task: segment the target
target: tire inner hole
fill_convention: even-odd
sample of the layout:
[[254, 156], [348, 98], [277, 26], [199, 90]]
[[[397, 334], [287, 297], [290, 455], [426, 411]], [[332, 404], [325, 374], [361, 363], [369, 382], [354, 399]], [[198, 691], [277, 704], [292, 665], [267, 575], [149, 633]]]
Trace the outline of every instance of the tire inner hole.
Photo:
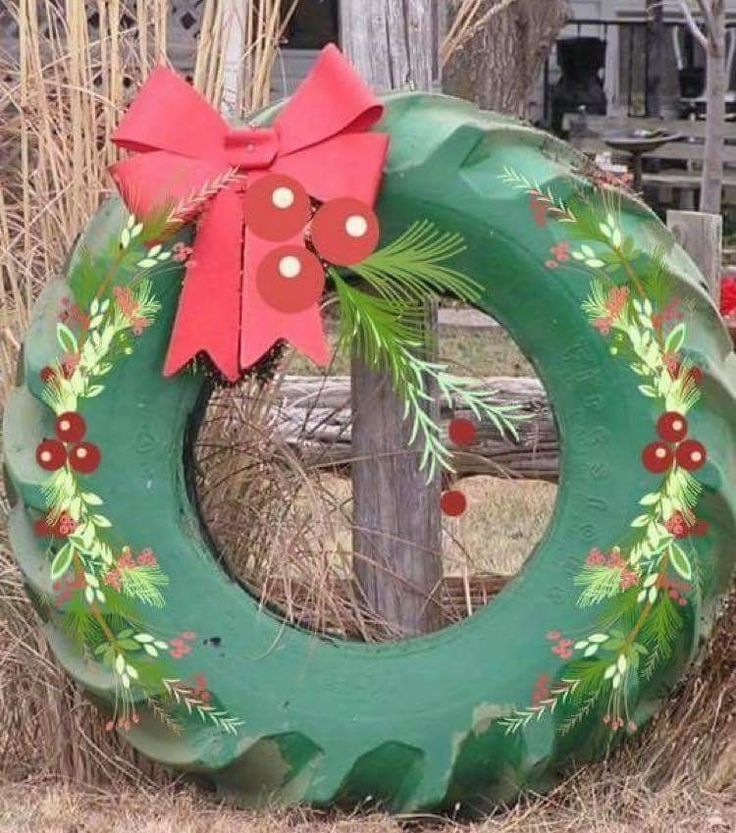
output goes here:
[[[253, 596], [287, 622], [332, 636], [367, 641], [392, 641], [416, 635], [377, 615], [367, 602], [353, 571], [352, 528], [350, 357], [342, 351], [333, 352], [332, 362], [324, 371], [286, 347], [275, 365], [273, 381], [265, 385], [251, 375], [235, 387], [213, 389], [194, 444], [194, 485], [201, 515], [214, 544], [222, 567]], [[451, 444], [457, 475], [443, 475], [441, 504], [436, 507], [442, 523], [441, 580], [426, 602], [438, 608], [438, 624], [443, 627], [462, 620], [489, 603], [520, 570], [549, 525], [556, 501], [559, 454], [556, 426], [548, 398], [534, 370], [505, 329], [477, 310], [448, 302], [441, 306], [437, 353], [455, 374], [479, 379], [499, 393], [498, 402], [518, 405], [526, 420], [519, 425], [521, 441], [505, 438], [488, 422], [478, 422], [466, 409], [442, 407], [443, 436], [447, 437], [451, 420], [467, 420], [475, 425], [475, 439], [464, 447]], [[459, 493], [467, 506], [459, 516], [448, 515], [442, 509], [449, 493]], [[326, 307], [325, 324], [334, 345], [339, 323]]]

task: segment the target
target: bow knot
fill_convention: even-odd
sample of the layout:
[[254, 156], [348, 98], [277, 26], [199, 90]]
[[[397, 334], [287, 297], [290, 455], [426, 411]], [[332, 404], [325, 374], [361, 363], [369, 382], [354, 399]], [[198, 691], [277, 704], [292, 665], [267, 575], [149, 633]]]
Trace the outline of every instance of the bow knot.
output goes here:
[[[305, 246], [305, 233], [311, 217], [311, 200], [336, 206], [358, 201], [371, 207], [375, 201], [388, 145], [388, 135], [368, 132], [382, 115], [382, 105], [332, 44], [323, 50], [309, 75], [278, 114], [271, 127], [232, 127], [185, 81], [163, 66], [156, 69], [143, 87], [114, 135], [115, 144], [135, 154], [112, 167], [112, 174], [130, 210], [140, 216], [166, 204], [186, 200], [215, 186], [215, 193], [201, 212], [164, 366], [165, 376], [176, 372], [200, 352], [206, 353], [227, 379], [234, 381], [283, 338], [318, 363], [327, 364], [329, 352], [322, 325], [319, 302], [324, 279], [319, 261]], [[250, 173], [233, 184], [226, 176], [233, 168]]]
[[271, 128], [249, 128], [229, 128], [224, 137], [224, 148], [228, 163], [233, 167], [243, 170], [265, 169], [271, 165], [278, 154], [279, 149], [278, 136], [275, 130]]

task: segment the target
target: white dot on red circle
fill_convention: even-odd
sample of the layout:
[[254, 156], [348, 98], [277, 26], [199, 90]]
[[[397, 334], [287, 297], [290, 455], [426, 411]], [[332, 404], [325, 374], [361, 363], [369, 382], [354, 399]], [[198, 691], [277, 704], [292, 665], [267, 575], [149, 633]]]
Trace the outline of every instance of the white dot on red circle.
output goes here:
[[348, 217], [345, 222], [345, 228], [346, 232], [350, 237], [359, 238], [365, 236], [368, 230], [368, 223], [365, 217], [361, 215], [356, 214]]
[[292, 255], [288, 255], [280, 259], [278, 267], [279, 274], [284, 278], [291, 279], [298, 277], [302, 269], [302, 264], [298, 257]]
[[52, 456], [50, 452], [46, 451], [45, 451], [41, 453], [40, 457], [43, 462], [47, 462], [50, 461]]
[[79, 458], [83, 458], [87, 456], [87, 450], [83, 448], [78, 448], [76, 451], [76, 456]]
[[68, 420], [62, 420], [59, 425], [60, 430], [65, 431], [69, 430], [70, 426], [70, 424]]
[[283, 186], [274, 189], [272, 196], [272, 202], [275, 207], [281, 209], [287, 209], [291, 207], [295, 200], [295, 194], [290, 188]]
[[702, 459], [702, 455], [701, 453], [696, 451], [697, 452], [692, 452], [691, 456], [691, 460], [694, 462], [700, 462]]
[[661, 448], [658, 448], [656, 452], [656, 456], [661, 459], [665, 457], [666, 453], [665, 449]]
[[675, 420], [672, 425], [673, 429], [677, 431], [680, 431], [683, 427], [683, 422], [679, 420]]

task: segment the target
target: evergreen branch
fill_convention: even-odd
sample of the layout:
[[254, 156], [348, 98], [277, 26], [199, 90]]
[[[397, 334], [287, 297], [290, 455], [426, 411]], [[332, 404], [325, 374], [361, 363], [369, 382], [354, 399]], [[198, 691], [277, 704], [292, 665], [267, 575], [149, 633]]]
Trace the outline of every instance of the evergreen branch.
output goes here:
[[488, 418], [502, 435], [518, 439], [517, 423], [532, 417], [519, 412], [519, 406], [495, 404], [492, 400], [496, 392], [479, 389], [476, 381], [449, 374], [445, 365], [420, 358], [416, 353], [423, 345], [424, 312], [422, 307], [364, 292], [349, 284], [334, 270], [330, 269], [341, 308], [341, 326], [340, 341], [343, 346], [350, 346], [372, 369], [389, 371], [396, 395], [405, 403], [404, 419], [411, 419], [410, 445], [419, 439], [422, 445], [420, 470], [426, 470], [429, 481], [440, 468], [452, 471], [452, 454], [445, 444], [441, 425], [428, 413], [427, 405], [431, 401], [430, 386], [435, 383], [441, 397], [452, 407], [458, 399], [480, 420]]
[[155, 607], [164, 607], [164, 598], [159, 588], [168, 586], [169, 577], [158, 567], [137, 566], [132, 569], [123, 569], [119, 570], [122, 587], [122, 591], [127, 595], [138, 599]]
[[544, 188], [536, 181], [531, 180], [523, 174], [511, 168], [506, 166], [503, 173], [499, 176], [500, 180], [518, 190], [524, 191], [546, 206], [549, 213], [559, 221], [565, 223], [577, 223], [577, 217], [570, 207], [561, 199], [554, 195], [550, 188]]
[[649, 616], [640, 631], [641, 641], [650, 649], [643, 670], [644, 679], [650, 679], [656, 669], [658, 662], [662, 657], [670, 654], [675, 641], [682, 628], [683, 620], [673, 601], [666, 594], [659, 594], [657, 603], [653, 606]]
[[579, 685], [580, 681], [575, 679], [568, 680], [564, 679], [560, 685], [550, 691], [550, 697], [540, 700], [538, 704], [524, 709], [517, 710], [511, 715], [498, 719], [498, 725], [505, 729], [505, 735], [514, 734], [534, 720], [539, 720], [547, 713], [552, 714], [560, 704], [564, 704]]
[[522, 405], [500, 405], [493, 402], [494, 397], [498, 397], [498, 391], [483, 389], [476, 380], [457, 376], [448, 372], [445, 364], [427, 361], [415, 356], [409, 356], [416, 369], [435, 383], [442, 399], [452, 408], [456, 406], [456, 399], [466, 406], [479, 421], [486, 419], [492, 423], [503, 437], [510, 437], [519, 442], [517, 423], [531, 419], [533, 415], [520, 413]]
[[580, 725], [586, 717], [590, 714], [600, 698], [602, 689], [598, 688], [589, 693], [587, 697], [577, 706], [576, 711], [559, 725], [558, 730], [561, 735], [568, 734]]
[[414, 223], [398, 238], [363, 261], [350, 267], [353, 272], [369, 284], [379, 295], [387, 300], [415, 305], [423, 302], [437, 295], [450, 295], [470, 303], [477, 302], [482, 292], [478, 283], [443, 263], [462, 253], [467, 248], [463, 238], [459, 233], [441, 232], [431, 221], [423, 220]]
[[582, 588], [577, 604], [583, 608], [598, 604], [602, 601], [621, 594], [621, 570], [604, 565], [586, 565], [581, 572], [574, 578], [573, 583], [577, 586]]
[[179, 736], [183, 734], [183, 728], [180, 723], [170, 716], [163, 706], [156, 697], [150, 697], [146, 699], [148, 704], [156, 718], [174, 734]]
[[176, 704], [184, 707], [189, 715], [196, 714], [203, 723], [211, 722], [215, 727], [228, 734], [237, 735], [237, 729], [245, 723], [242, 719], [231, 716], [226, 710], [217, 709], [197, 696], [191, 688], [183, 684], [181, 680], [162, 678], [162, 683], [167, 693]]

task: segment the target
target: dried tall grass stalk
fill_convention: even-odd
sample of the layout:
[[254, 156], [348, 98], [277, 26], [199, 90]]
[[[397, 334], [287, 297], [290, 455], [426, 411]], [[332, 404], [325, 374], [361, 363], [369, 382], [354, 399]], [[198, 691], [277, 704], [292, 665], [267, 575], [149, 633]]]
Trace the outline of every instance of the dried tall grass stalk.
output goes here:
[[199, 48], [194, 73], [194, 85], [217, 106], [221, 106], [225, 79], [227, 55], [232, 53], [233, 40], [243, 40], [240, 48], [241, 58], [236, 72], [237, 92], [232, 102], [227, 102], [226, 110], [231, 118], [240, 119], [270, 103], [272, 74], [286, 28], [300, 0], [261, 0], [256, 4], [223, 2], [219, 0], [207, 0], [203, 12]]

